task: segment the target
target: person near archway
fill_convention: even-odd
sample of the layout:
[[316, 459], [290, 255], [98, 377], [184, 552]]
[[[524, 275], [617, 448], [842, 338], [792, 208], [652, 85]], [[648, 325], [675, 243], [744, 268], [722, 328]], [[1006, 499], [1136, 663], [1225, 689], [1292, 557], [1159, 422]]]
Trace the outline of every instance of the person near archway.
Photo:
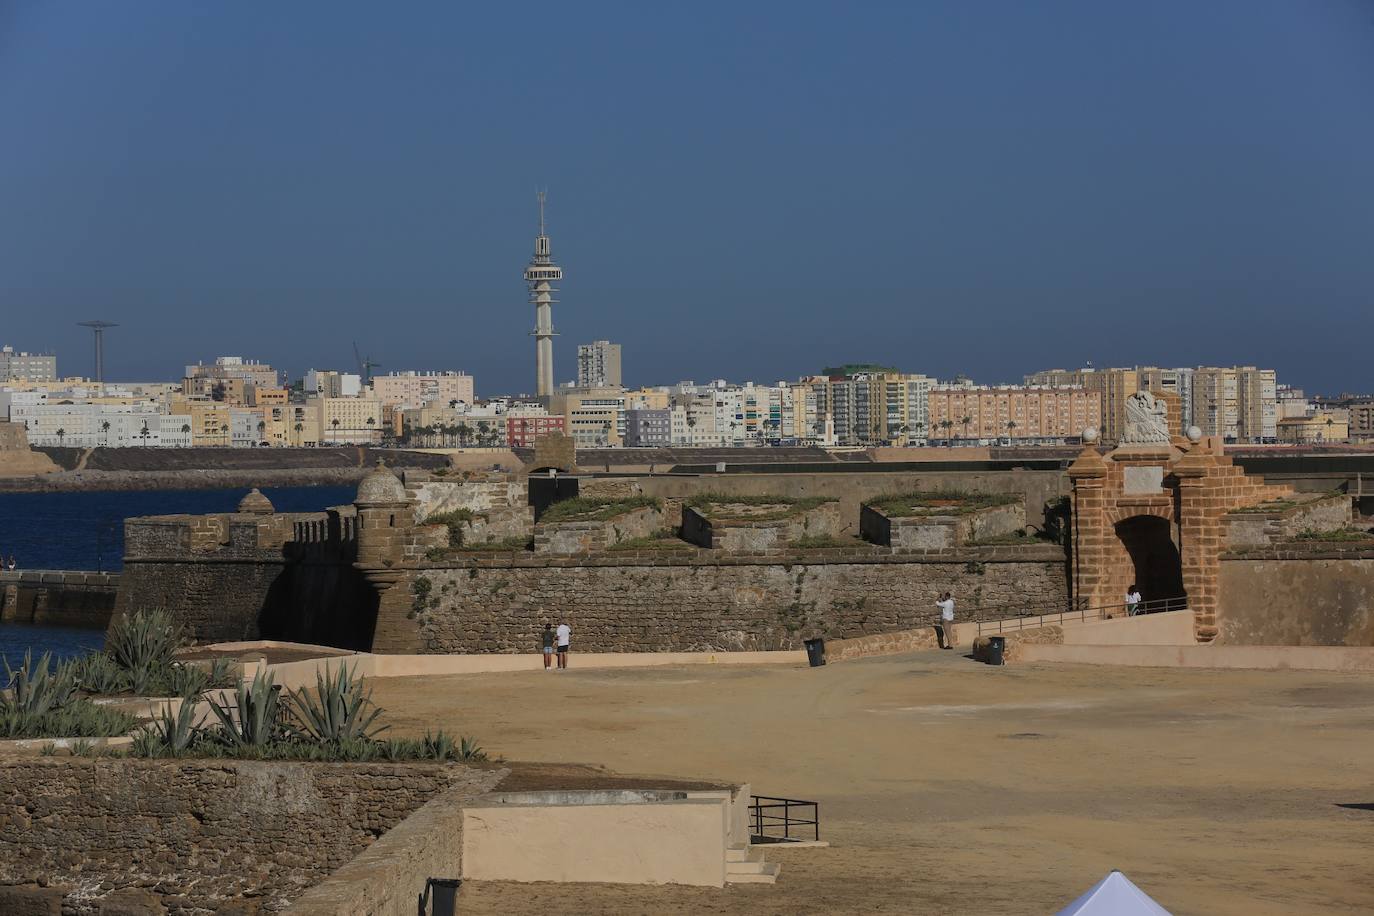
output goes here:
[[943, 637], [944, 644], [942, 648], [949, 650], [954, 648], [956, 640], [954, 622], [954, 613], [955, 603], [951, 593], [946, 591], [936, 605], [940, 612], [938, 623], [940, 631]]
[[1140, 611], [1140, 606], [1142, 602], [1142, 597], [1136, 584], [1132, 583], [1127, 590], [1125, 597], [1125, 604], [1128, 617], [1136, 616]]

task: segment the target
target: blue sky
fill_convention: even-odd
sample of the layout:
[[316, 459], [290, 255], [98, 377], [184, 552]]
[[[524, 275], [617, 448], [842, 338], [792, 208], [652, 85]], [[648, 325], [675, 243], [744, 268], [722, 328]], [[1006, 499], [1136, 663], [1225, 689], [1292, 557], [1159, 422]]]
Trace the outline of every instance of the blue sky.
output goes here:
[[64, 371], [90, 372], [89, 338], [72, 322], [97, 317], [122, 324], [106, 336], [109, 378], [174, 377], [185, 362], [232, 352], [290, 368], [351, 366], [353, 339], [387, 368], [463, 368], [475, 374], [480, 395], [533, 388], [533, 317], [520, 276], [533, 244], [536, 187], [547, 187], [553, 251], [567, 274], [555, 316], [557, 378], [572, 377], [575, 344], [603, 337], [624, 343], [627, 383], [791, 378], [842, 361], [876, 361], [937, 375], [1000, 381], [1051, 365], [1259, 363], [1314, 391], [1371, 390], [1366, 327], [1374, 294], [1374, 5], [1364, 0], [1064, 0], [1060, 2], [395, 4], [182, 2], [78, 3], [0, 0], [0, 343], [57, 350]]

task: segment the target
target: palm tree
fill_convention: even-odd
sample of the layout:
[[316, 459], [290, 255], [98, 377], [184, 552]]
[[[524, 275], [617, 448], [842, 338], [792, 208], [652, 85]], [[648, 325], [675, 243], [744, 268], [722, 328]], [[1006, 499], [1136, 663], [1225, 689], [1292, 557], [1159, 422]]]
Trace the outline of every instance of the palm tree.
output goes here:
[[229, 432], [230, 426], [226, 423], [221, 423], [220, 430], [222, 438], [224, 438], [227, 444], [229, 437]]
[[923, 437], [922, 435], [926, 425], [924, 422], [917, 421], [913, 426], [916, 433], [916, 437], [919, 439]]
[[294, 430], [297, 435], [298, 440], [303, 429], [303, 423], [298, 421], [294, 425]]
[[465, 421], [457, 423], [456, 430], [458, 438], [458, 444], [460, 448], [465, 446], [466, 442], [472, 431], [472, 430]]
[[340, 423], [340, 419], [336, 417], [331, 420], [331, 425], [333, 429], [334, 435], [334, 440], [337, 441], [337, 434]]
[[105, 444], [108, 445], [108, 434], [111, 424], [109, 420], [104, 420], [101, 424], [101, 428]]
[[150, 431], [146, 421], [144, 421], [139, 435], [145, 446], [150, 435]]
[[968, 427], [972, 420], [971, 416], [966, 415], [960, 419], [963, 427], [964, 438], [968, 439]]
[[66, 433], [64, 428], [59, 427], [55, 433], [58, 438], [60, 445], [63, 441]]
[[947, 418], [940, 421], [938, 425], [942, 428], [945, 433], [945, 441], [947, 446], [951, 444], [949, 433], [950, 430], [954, 424], [952, 420]]
[[1008, 433], [1008, 442], [1010, 445], [1013, 435], [1013, 431], [1017, 428], [1018, 424], [1013, 420], [1007, 420], [1006, 426]]

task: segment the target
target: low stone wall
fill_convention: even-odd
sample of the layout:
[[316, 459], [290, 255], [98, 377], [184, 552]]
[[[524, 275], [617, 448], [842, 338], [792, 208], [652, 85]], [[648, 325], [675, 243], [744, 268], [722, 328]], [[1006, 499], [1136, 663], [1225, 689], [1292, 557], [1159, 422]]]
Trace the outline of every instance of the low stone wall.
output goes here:
[[785, 550], [791, 542], [807, 538], [835, 538], [843, 529], [839, 502], [824, 504], [783, 519], [764, 521], [713, 518], [690, 506], [682, 506], [682, 539], [705, 548], [736, 553], [753, 553]]
[[1325, 497], [1308, 500], [1297, 506], [1265, 512], [1251, 511], [1232, 512], [1226, 516], [1225, 540], [1226, 549], [1241, 550], [1274, 546], [1290, 540], [1305, 532], [1326, 532], [1345, 528], [1353, 524], [1352, 499], [1344, 494], [1333, 494]]
[[1218, 643], [1241, 646], [1374, 646], [1374, 549], [1368, 545], [1343, 548], [1338, 545], [1308, 542], [1277, 548], [1228, 554], [1221, 559], [1219, 576]]
[[16, 570], [0, 572], [0, 623], [17, 623], [104, 629], [109, 623], [114, 607], [120, 578], [118, 574], [75, 571]]
[[0, 761], [0, 886], [43, 884], [64, 890], [63, 914], [99, 913], [102, 899], [113, 891], [135, 888], [151, 894], [172, 915], [215, 912], [227, 901], [247, 896], [274, 911], [350, 860], [427, 801], [446, 790], [470, 797], [489, 791], [506, 771], [433, 764], [333, 764], [235, 761], [172, 761], [23, 758]]
[[551, 522], [537, 524], [534, 529], [534, 553], [548, 555], [577, 555], [599, 551], [628, 540], [649, 537], [664, 528], [664, 516], [660, 509], [650, 506], [644, 506], [629, 511], [608, 520]]
[[[1064, 551], [1052, 545], [975, 548], [905, 555], [871, 549], [793, 551], [779, 555], [731, 555], [713, 551], [633, 552], [575, 557], [477, 556], [448, 559], [412, 572], [392, 589], [381, 610], [388, 632], [409, 624], [412, 636], [377, 646], [374, 652], [519, 653], [535, 652], [544, 621], [555, 618], [572, 623], [574, 651], [611, 652], [670, 652], [798, 649], [805, 638], [843, 639], [927, 626], [936, 613], [934, 603], [945, 590], [955, 593], [961, 621], [1002, 618], [1028, 608], [1063, 608], [1068, 600]], [[412, 606], [415, 581], [425, 579], [426, 606]]]
[[840, 662], [862, 658], [898, 654], [935, 648], [939, 647], [939, 637], [935, 625], [927, 627], [831, 641], [825, 643], [825, 657], [828, 662]]
[[864, 539], [876, 544], [902, 550], [935, 550], [951, 548], [977, 541], [1005, 536], [1021, 530], [1027, 525], [1024, 505], [1018, 503], [979, 509], [965, 514], [891, 517], [867, 504], [861, 508], [860, 529]]

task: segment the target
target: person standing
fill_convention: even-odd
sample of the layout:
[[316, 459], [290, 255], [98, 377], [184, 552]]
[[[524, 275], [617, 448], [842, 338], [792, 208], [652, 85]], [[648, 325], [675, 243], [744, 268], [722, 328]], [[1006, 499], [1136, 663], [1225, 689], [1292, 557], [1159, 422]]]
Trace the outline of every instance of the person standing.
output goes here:
[[1129, 587], [1125, 596], [1125, 603], [1128, 617], [1136, 616], [1139, 611], [1139, 607], [1142, 602], [1142, 597], [1138, 590], [1137, 585], [1133, 583]]
[[943, 649], [953, 650], [956, 640], [954, 622], [954, 613], [955, 603], [951, 593], [946, 591], [936, 605], [940, 612], [939, 625], [944, 641]]
[[570, 639], [572, 628], [566, 623], [560, 623], [556, 629], [556, 640], [558, 667], [560, 669], [566, 669], [568, 665], [568, 654], [570, 646]]
[[543, 666], [546, 671], [551, 669], [554, 652], [555, 635], [551, 623], [546, 622], [544, 630], [542, 634], [542, 644]]

